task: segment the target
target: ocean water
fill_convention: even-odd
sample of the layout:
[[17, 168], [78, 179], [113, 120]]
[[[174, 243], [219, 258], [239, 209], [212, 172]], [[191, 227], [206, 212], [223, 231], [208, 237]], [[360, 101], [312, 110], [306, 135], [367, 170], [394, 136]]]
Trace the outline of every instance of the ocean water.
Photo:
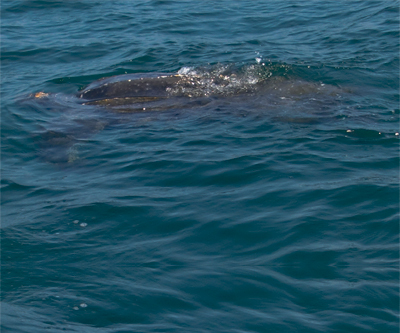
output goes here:
[[[179, 1], [9, 0], [1, 2], [1, 332], [399, 332], [399, 1]], [[85, 104], [79, 93], [98, 79], [129, 74], [108, 80], [151, 78], [161, 75], [179, 75], [196, 84], [153, 87], [156, 95], [168, 94], [167, 98], [120, 105], [113, 100]]]

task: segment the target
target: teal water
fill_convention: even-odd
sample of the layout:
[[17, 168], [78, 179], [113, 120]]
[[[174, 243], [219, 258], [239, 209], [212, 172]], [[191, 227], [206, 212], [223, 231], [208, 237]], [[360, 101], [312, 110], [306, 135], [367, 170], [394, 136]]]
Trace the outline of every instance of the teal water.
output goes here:
[[[1, 2], [1, 264], [1, 332], [399, 332], [399, 5], [397, 1], [136, 1], [33, 1], [11, 0]], [[145, 77], [154, 73], [179, 73], [199, 79], [199, 90], [185, 90], [185, 99], [170, 98], [158, 103], [117, 108], [82, 104], [76, 93], [98, 79], [126, 73]], [[46, 92], [47, 96], [35, 98], [37, 92]]]

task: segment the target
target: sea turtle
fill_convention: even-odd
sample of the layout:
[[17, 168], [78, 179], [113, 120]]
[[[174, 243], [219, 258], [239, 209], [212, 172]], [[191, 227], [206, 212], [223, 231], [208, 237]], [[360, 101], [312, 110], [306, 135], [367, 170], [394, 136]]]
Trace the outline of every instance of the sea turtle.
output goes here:
[[[311, 123], [320, 118], [320, 114], [313, 115], [311, 112], [321, 113], [333, 100], [335, 104], [341, 89], [320, 83], [312, 83], [297, 79], [289, 79], [283, 76], [274, 76], [269, 72], [262, 73], [260, 68], [249, 67], [242, 71], [226, 70], [182, 70], [175, 74], [164, 73], [126, 74], [100, 79], [90, 84], [74, 96], [39, 92], [32, 96], [47, 108], [52, 103], [52, 109], [66, 110], [59, 115], [64, 117], [43, 136], [41, 146], [45, 156], [54, 155], [56, 160], [76, 161], [76, 153], [70, 153], [75, 143], [92, 133], [97, 132], [110, 124], [124, 122], [129, 118], [119, 117], [118, 113], [124, 113], [172, 110], [186, 110], [207, 105], [207, 110], [219, 110], [221, 106], [229, 105], [228, 110], [248, 110], [254, 112], [263, 112], [268, 109], [278, 120], [289, 122]], [[60, 158], [52, 151], [62, 146], [67, 158]], [[105, 111], [113, 111], [99, 113], [99, 108]]]

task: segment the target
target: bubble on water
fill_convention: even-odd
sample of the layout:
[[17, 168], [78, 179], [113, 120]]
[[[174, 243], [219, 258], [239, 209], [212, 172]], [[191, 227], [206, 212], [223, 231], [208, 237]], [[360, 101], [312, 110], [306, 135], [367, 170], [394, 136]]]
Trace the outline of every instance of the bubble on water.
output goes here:
[[73, 222], [74, 224], [78, 224], [79, 222], [79, 220], [74, 220]]
[[84, 223], [84, 222], [79, 225], [82, 227], [86, 227], [87, 225], [87, 223]]
[[86, 303], [82, 303], [81, 302], [80, 307], [85, 308], [87, 307], [87, 304]]
[[348, 133], [350, 133], [354, 131], [350, 129], [349, 129], [345, 131]]
[[79, 307], [76, 306], [72, 308], [75, 310], [79, 310]]

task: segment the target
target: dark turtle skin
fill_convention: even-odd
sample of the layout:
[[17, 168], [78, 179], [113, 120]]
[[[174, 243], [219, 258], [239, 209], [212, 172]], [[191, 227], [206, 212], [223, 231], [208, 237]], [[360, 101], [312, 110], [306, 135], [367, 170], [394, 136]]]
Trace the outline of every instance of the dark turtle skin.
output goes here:
[[[128, 104], [149, 102], [170, 97], [187, 97], [187, 94], [184, 93], [185, 89], [193, 89], [199, 85], [199, 80], [195, 78], [182, 75], [168, 74], [127, 74], [103, 79], [96, 81], [78, 93], [78, 97], [86, 101], [82, 104], [91, 105], [100, 105], [115, 106]], [[179, 90], [175, 89], [179, 86]]]
[[78, 97], [90, 101], [94, 101], [104, 99], [122, 98], [131, 97], [168, 97], [167, 88], [177, 85], [182, 80], [182, 76], [169, 74], [159, 74], [145, 75], [128, 74], [97, 80], [78, 93]]

